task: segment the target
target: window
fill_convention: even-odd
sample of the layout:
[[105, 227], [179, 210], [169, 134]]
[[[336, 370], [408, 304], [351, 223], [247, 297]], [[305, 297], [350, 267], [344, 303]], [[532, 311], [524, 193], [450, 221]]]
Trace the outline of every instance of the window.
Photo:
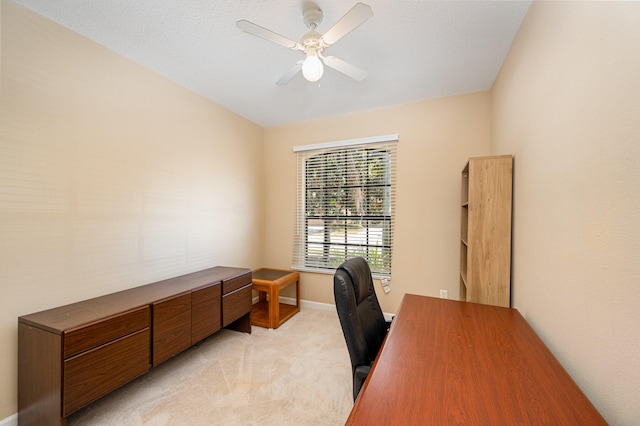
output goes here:
[[357, 256], [365, 257], [374, 275], [391, 276], [391, 270], [395, 176], [395, 158], [397, 134], [380, 137], [296, 147], [298, 168], [297, 219], [294, 246], [293, 269], [332, 272], [347, 259]]

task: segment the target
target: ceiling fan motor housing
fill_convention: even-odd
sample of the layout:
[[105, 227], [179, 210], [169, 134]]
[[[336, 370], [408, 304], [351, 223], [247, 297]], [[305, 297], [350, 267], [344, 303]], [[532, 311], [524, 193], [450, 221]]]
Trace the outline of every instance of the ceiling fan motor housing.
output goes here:
[[321, 45], [320, 40], [321, 34], [314, 30], [310, 30], [302, 36], [300, 43], [304, 47], [306, 53], [307, 48], [310, 47], [321, 49], [324, 47]]

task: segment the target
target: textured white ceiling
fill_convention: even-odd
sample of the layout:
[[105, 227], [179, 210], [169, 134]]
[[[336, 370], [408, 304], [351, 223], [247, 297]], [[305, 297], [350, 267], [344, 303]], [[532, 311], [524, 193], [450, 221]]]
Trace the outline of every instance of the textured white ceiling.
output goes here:
[[[235, 22], [244, 18], [296, 41], [307, 29], [302, 20], [302, 0], [14, 0], [19, 3], [160, 74], [265, 127], [406, 103], [421, 100], [489, 89], [492, 84], [515, 35], [530, 5], [530, 1], [488, 1], [362, 0], [373, 8], [373, 17], [325, 51], [327, 55], [334, 55], [369, 72], [369, 78], [359, 83], [327, 67], [319, 83], [306, 82], [299, 73], [287, 86], [276, 86], [275, 82], [303, 55], [236, 29]], [[357, 2], [341, 0], [316, 0], [325, 16], [317, 31], [324, 33]]]

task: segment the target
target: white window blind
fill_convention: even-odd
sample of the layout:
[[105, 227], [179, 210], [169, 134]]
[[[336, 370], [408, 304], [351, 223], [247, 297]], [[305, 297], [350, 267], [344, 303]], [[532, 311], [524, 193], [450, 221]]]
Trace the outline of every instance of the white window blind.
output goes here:
[[381, 276], [391, 276], [393, 229], [397, 135], [385, 136], [295, 147], [297, 154], [297, 216], [294, 237], [293, 269], [332, 273], [341, 263], [352, 257], [360, 256], [366, 259], [374, 275]]

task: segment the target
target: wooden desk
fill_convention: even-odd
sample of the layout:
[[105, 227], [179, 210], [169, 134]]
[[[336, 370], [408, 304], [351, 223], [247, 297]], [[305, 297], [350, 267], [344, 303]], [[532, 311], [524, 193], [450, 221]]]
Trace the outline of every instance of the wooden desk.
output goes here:
[[488, 425], [519, 425], [542, 424], [565, 425], [606, 425], [605, 421], [517, 310], [513, 309], [405, 294], [383, 346], [347, 420], [346, 425], [434, 425], [457, 424]]

